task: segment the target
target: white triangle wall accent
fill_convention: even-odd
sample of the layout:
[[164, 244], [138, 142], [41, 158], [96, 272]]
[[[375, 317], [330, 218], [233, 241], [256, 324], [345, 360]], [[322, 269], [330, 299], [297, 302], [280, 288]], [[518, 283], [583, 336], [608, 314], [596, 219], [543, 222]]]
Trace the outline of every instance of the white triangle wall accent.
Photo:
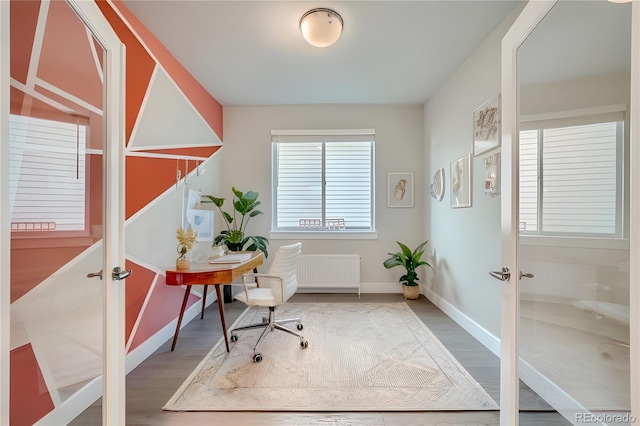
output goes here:
[[132, 133], [128, 146], [128, 150], [143, 150], [168, 149], [222, 145], [221, 140], [210, 127], [164, 70], [157, 65], [150, 81], [149, 87], [141, 108], [141, 112]]

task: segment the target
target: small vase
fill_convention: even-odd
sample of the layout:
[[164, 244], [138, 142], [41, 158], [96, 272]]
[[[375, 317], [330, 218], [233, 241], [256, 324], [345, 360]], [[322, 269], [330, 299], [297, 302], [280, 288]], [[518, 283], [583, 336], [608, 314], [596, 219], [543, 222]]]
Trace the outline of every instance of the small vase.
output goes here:
[[176, 261], [176, 268], [179, 269], [188, 269], [190, 266], [190, 260], [186, 258], [186, 253], [178, 257]]

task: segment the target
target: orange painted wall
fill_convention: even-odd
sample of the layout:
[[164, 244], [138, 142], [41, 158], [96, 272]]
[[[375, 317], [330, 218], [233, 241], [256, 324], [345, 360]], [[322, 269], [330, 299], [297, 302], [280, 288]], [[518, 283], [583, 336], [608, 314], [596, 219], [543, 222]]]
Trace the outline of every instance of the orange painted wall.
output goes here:
[[[183, 288], [179, 286], [170, 286], [166, 284], [164, 276], [158, 276], [158, 280], [149, 299], [147, 307], [143, 316], [138, 326], [138, 330], [133, 338], [130, 349], [134, 349], [156, 333], [164, 326], [175, 319], [180, 309], [185, 292]], [[187, 308], [198, 302], [201, 299], [192, 293], [189, 297], [188, 301]]]
[[31, 425], [54, 408], [50, 395], [44, 382], [44, 379], [30, 344], [28, 344], [11, 351], [10, 358], [10, 422], [11, 426]]
[[190, 101], [222, 141], [223, 139], [222, 105], [209, 94], [206, 90], [175, 58], [166, 48], [137, 18], [120, 0], [113, 0], [112, 3], [120, 12], [135, 30], [138, 35], [142, 38], [149, 49], [171, 76]]
[[[10, 48], [12, 52], [31, 52], [35, 35], [35, 31], [40, 7], [40, 2], [36, 1], [23, 1], [19, 2], [13, 1], [10, 8]], [[11, 57], [10, 70], [11, 77], [24, 84], [26, 82], [29, 64], [29, 55], [21, 55], [17, 57]]]
[[146, 298], [155, 277], [156, 273], [133, 262], [126, 260], [125, 269], [134, 271], [131, 276], [127, 279], [125, 289], [126, 308], [125, 325], [125, 339], [128, 343], [137, 320], [142, 310]]
[[[96, 0], [98, 6], [126, 46], [126, 146], [143, 107], [143, 100], [157, 61], [145, 49], [145, 44], [218, 137], [222, 139], [222, 107], [170, 54], [146, 28], [119, 2], [114, 3], [144, 41], [139, 40], [113, 9], [114, 5], [102, 0]], [[101, 238], [102, 210], [102, 154], [87, 154], [86, 170], [87, 174], [88, 225], [86, 234], [54, 239], [47, 235], [11, 238], [11, 303], [22, 297]], [[65, 74], [61, 59], [71, 51], [83, 51], [80, 68], [95, 73], [97, 68], [86, 55], [91, 51], [84, 45], [70, 47], [82, 39], [87, 40], [84, 30], [65, 2], [51, 2], [49, 16], [53, 22], [47, 22], [38, 76], [95, 107], [100, 107], [102, 90], [95, 87], [99, 80], [93, 75]], [[131, 349], [138, 347], [177, 317], [184, 292], [184, 288], [165, 285], [163, 275], [127, 259], [125, 268], [135, 270], [126, 285], [126, 339], [131, 342]], [[54, 408], [30, 343], [11, 351], [11, 425], [32, 424]], [[175, 184], [176, 160], [127, 156], [126, 161], [126, 218], [130, 217]], [[40, 1], [11, 0], [11, 77], [24, 84], [29, 70]], [[89, 127], [88, 148], [101, 150], [102, 116], [59, 94], [36, 85], [33, 90], [79, 114]], [[12, 87], [11, 92], [11, 112], [18, 114], [27, 114], [41, 118], [76, 122], [74, 118]], [[204, 158], [212, 157], [220, 146], [158, 150], [153, 153]], [[195, 161], [190, 161], [188, 167], [180, 160], [180, 167], [183, 177], [197, 166]], [[201, 301], [197, 295], [191, 295], [187, 305], [191, 306]], [[73, 86], [79, 81], [85, 81], [81, 88]], [[38, 259], [36, 268], [32, 259]], [[101, 64], [103, 59], [99, 54], [98, 60]], [[69, 19], [77, 21], [65, 23]]]
[[126, 114], [125, 137], [128, 142], [139, 113], [153, 70], [155, 67], [155, 62], [147, 52], [135, 36], [107, 2], [103, 0], [98, 0], [96, 3], [126, 47]]

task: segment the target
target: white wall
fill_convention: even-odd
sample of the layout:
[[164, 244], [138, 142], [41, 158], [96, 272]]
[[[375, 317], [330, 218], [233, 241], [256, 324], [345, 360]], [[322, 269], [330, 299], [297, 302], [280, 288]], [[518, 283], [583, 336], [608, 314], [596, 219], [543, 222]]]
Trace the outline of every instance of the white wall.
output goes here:
[[620, 104], [628, 104], [630, 100], [630, 75], [628, 71], [601, 75], [593, 75], [584, 77], [534, 84], [521, 87], [521, 115], [539, 114], [568, 111], [586, 108], [592, 108]]
[[[178, 255], [176, 247], [176, 229], [182, 226], [182, 209], [184, 185], [183, 177], [178, 187], [174, 185], [165, 192], [164, 196], [159, 197], [127, 220], [125, 250], [127, 256], [131, 256], [144, 264], [162, 270], [168, 266], [174, 264]], [[199, 177], [194, 169], [187, 177], [187, 183], [190, 188], [206, 194], [221, 190], [221, 161], [219, 151], [200, 165], [201, 170], [206, 170]], [[211, 243], [207, 242], [198, 242], [190, 253], [191, 258], [202, 255], [208, 257]]]
[[[377, 240], [303, 240], [303, 254], [341, 253], [346, 254], [358, 254], [362, 257], [361, 270], [362, 292], [400, 292], [400, 286], [396, 284], [402, 271], [398, 268], [387, 271], [382, 265], [389, 252], [398, 250], [396, 239], [413, 247], [421, 242], [423, 205], [425, 197], [425, 189], [423, 169], [423, 127], [422, 106], [318, 105], [302, 106], [233, 106], [224, 108], [224, 145], [218, 154], [221, 158], [224, 194], [213, 194], [230, 197], [232, 185], [243, 191], [256, 190], [262, 203], [261, 209], [265, 214], [252, 219], [248, 231], [252, 234], [268, 236], [271, 224], [271, 129], [357, 129], [372, 128], [376, 131], [375, 154], [375, 214], [378, 236]], [[414, 208], [387, 208], [386, 181], [388, 172], [414, 172], [415, 190]], [[290, 240], [271, 240], [269, 250], [272, 254], [277, 247], [294, 242]], [[216, 226], [219, 230], [220, 217], [216, 216]]]
[[[499, 283], [488, 275], [489, 270], [500, 270], [500, 197], [490, 198], [484, 194], [484, 158], [501, 150], [497, 149], [473, 158], [472, 208], [452, 209], [449, 204], [450, 162], [472, 151], [472, 111], [500, 91], [500, 45], [502, 37], [521, 10], [520, 6], [491, 34], [425, 105], [425, 176], [432, 174], [437, 168], [444, 167], [446, 176], [446, 195], [441, 204], [430, 198], [424, 206], [424, 223], [427, 235], [431, 238], [437, 272], [427, 286], [430, 290], [494, 335], [499, 337], [500, 323], [500, 300]], [[585, 77], [573, 80], [532, 85], [522, 88], [521, 95], [528, 100], [521, 108], [522, 114], [535, 114], [552, 111], [563, 111], [624, 103], [628, 102], [628, 75], [609, 75]], [[576, 255], [575, 249], [567, 251], [555, 248], [556, 256], [559, 252]], [[582, 263], [589, 263], [585, 256]], [[525, 248], [534, 251], [540, 248]]]
[[481, 44], [427, 103], [424, 109], [425, 176], [429, 176], [438, 168], [445, 168], [445, 196], [441, 203], [430, 197], [425, 203], [423, 221], [426, 234], [430, 239], [435, 267], [435, 277], [427, 283], [430, 290], [494, 335], [500, 336], [500, 284], [487, 273], [492, 270], [499, 270], [501, 266], [500, 217], [500, 197], [489, 197], [484, 194], [484, 159], [500, 149], [472, 158], [472, 208], [450, 208], [450, 162], [472, 152], [473, 110], [500, 92], [500, 42], [522, 7], [517, 7]]

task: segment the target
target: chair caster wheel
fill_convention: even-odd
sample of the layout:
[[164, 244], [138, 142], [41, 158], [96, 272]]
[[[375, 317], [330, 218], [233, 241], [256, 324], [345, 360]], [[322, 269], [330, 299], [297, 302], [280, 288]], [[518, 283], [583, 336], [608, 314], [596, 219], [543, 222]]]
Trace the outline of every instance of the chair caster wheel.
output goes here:
[[238, 340], [238, 336], [236, 334], [232, 334], [230, 337], [230, 341], [233, 342], [237, 342]]
[[308, 346], [308, 341], [304, 340], [303, 339], [300, 343], [301, 350], [302, 349], [306, 349]]
[[303, 330], [304, 327], [302, 323], [298, 323], [296, 327], [299, 331]]
[[268, 324], [269, 322], [269, 318], [264, 316], [262, 318], [262, 323], [264, 324]]
[[254, 363], [260, 363], [262, 360], [262, 355], [258, 353], [256, 354], [254, 354], [253, 359]]

